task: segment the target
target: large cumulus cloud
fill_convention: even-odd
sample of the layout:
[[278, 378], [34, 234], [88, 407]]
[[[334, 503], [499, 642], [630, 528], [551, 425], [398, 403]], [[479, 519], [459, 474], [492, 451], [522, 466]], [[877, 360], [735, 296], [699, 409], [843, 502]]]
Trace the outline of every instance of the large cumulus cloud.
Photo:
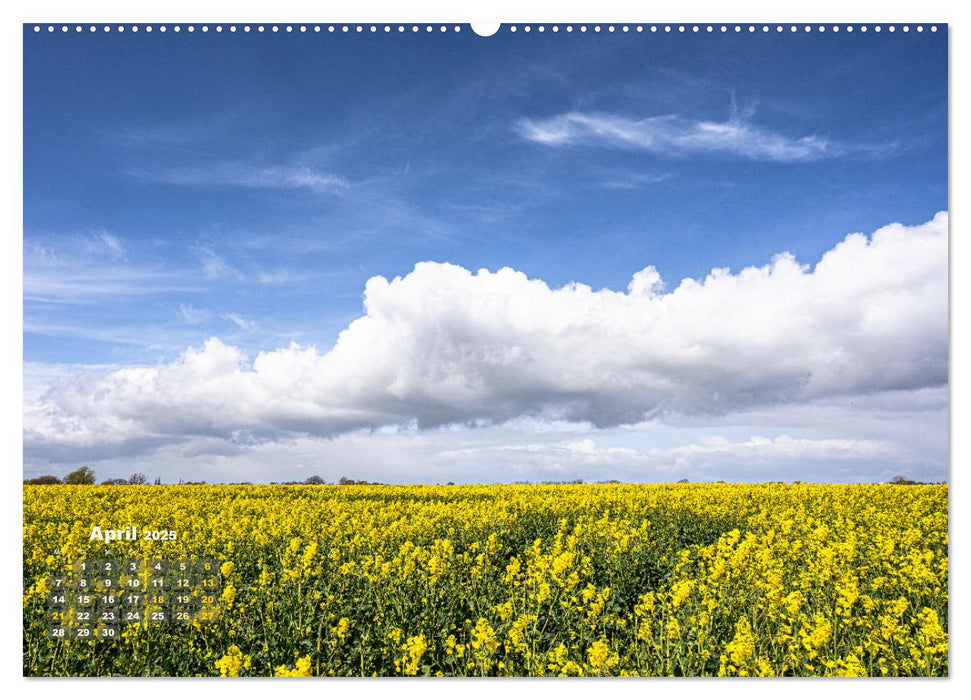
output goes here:
[[200, 435], [267, 439], [296, 434], [330, 436], [364, 428], [406, 423], [422, 428], [454, 423], [490, 424], [526, 415], [611, 426], [669, 414], [712, 414], [840, 396], [936, 387], [947, 383], [947, 214], [942, 212], [920, 227], [892, 224], [871, 234], [850, 234], [810, 267], [783, 252], [766, 265], [734, 272], [717, 268], [702, 280], [684, 280], [668, 292], [653, 266], [636, 273], [625, 291], [595, 290], [580, 283], [555, 288], [512, 269], [473, 272], [448, 263], [421, 262], [403, 278], [374, 277], [365, 283], [364, 315], [349, 324], [329, 352], [293, 345], [252, 357], [213, 338], [167, 365], [125, 368], [105, 375], [80, 375], [63, 380], [25, 407], [25, 448], [37, 450], [95, 450], [126, 445], [135, 451]]

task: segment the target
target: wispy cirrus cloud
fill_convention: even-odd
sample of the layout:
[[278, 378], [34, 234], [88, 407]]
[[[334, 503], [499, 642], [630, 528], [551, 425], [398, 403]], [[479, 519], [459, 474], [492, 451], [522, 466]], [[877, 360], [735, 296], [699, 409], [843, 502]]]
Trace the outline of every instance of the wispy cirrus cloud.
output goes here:
[[568, 112], [545, 119], [520, 119], [515, 126], [517, 133], [525, 139], [544, 146], [557, 147], [584, 145], [596, 145], [631, 150], [642, 150], [673, 156], [681, 156], [702, 153], [721, 153], [758, 161], [793, 162], [810, 161], [839, 155], [843, 149], [827, 139], [816, 135], [792, 137], [766, 130], [738, 117], [723, 122], [690, 120], [678, 115], [666, 115], [635, 119], [615, 114], [602, 113]]
[[43, 268], [25, 265], [24, 272], [24, 301], [69, 304], [81, 304], [113, 297], [147, 296], [166, 293], [199, 291], [202, 287], [179, 274], [132, 266], [102, 266], [84, 270], [71, 270], [52, 268]]
[[345, 179], [335, 174], [319, 171], [307, 165], [293, 165], [263, 167], [237, 163], [219, 163], [217, 164], [165, 170], [144, 175], [149, 179], [176, 185], [189, 186], [234, 187], [253, 189], [280, 190], [303, 190], [318, 194], [333, 194], [350, 189], [350, 183]]
[[186, 324], [193, 325], [201, 324], [209, 321], [211, 314], [207, 309], [200, 309], [191, 304], [179, 303], [179, 312]]
[[220, 316], [225, 320], [231, 321], [234, 324], [241, 330], [245, 332], [252, 332], [258, 329], [259, 325], [256, 321], [244, 317], [236, 313], [227, 313]]
[[211, 279], [226, 279], [241, 280], [243, 277], [242, 273], [224, 259], [225, 258], [210, 247], [203, 247], [198, 250], [199, 263], [205, 277]]
[[668, 174], [656, 174], [627, 172], [608, 175], [598, 183], [600, 187], [616, 190], [640, 190], [645, 188], [667, 180]]
[[102, 232], [96, 238], [107, 251], [110, 256], [117, 259], [125, 256], [125, 248], [119, 240], [118, 238], [106, 232]]

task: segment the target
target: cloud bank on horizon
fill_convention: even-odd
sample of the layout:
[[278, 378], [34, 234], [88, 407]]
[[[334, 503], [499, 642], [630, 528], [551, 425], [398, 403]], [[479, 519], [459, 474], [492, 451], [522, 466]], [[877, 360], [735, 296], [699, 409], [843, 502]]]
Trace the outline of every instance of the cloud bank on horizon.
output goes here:
[[653, 266], [635, 273], [626, 291], [596, 290], [578, 283], [556, 288], [509, 268], [473, 272], [449, 263], [420, 262], [403, 278], [371, 277], [364, 286], [364, 314], [349, 324], [329, 351], [297, 345], [261, 352], [253, 358], [214, 337], [170, 363], [123, 368], [104, 374], [77, 374], [60, 380], [24, 406], [24, 455], [50, 460], [143, 455], [196, 438], [240, 444], [240, 435], [255, 444], [309, 437], [327, 438], [397, 425], [420, 430], [452, 425], [489, 426], [524, 418], [590, 424], [602, 429], [679, 416], [700, 418], [776, 406], [794, 406], [861, 395], [925, 391], [946, 386], [948, 378], [948, 217], [945, 211], [919, 226], [888, 225], [869, 235], [851, 233], [811, 267], [782, 252], [765, 265], [738, 270], [715, 269], [703, 280], [684, 279], [669, 292]]

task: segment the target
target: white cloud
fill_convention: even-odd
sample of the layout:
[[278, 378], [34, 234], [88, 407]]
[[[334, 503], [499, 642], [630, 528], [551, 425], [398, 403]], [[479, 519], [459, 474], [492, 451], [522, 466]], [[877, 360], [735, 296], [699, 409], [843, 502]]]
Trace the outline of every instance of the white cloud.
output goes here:
[[238, 280], [242, 278], [242, 274], [228, 263], [226, 260], [215, 251], [210, 248], [201, 248], [198, 252], [201, 265], [204, 276], [208, 278], [226, 278]]
[[[103, 453], [103, 459], [86, 461], [102, 479], [138, 471], [171, 482], [180, 480], [239, 481], [303, 480], [315, 473], [334, 483], [341, 476], [393, 483], [426, 482], [495, 482], [561, 480], [675, 481], [686, 478], [692, 481], [728, 480], [747, 481], [789, 480], [884, 481], [899, 473], [926, 480], [937, 480], [945, 476], [939, 468], [926, 469], [891, 440], [774, 436], [730, 439], [720, 435], [691, 436], [654, 425], [638, 429], [646, 441], [675, 439], [675, 443], [666, 447], [635, 447], [611, 445], [618, 437], [618, 429], [592, 432], [578, 425], [565, 435], [561, 426], [546, 432], [536, 429], [524, 430], [511, 423], [474, 430], [386, 431], [356, 431], [329, 439], [302, 437], [277, 441], [264, 440], [245, 430], [234, 431], [227, 440], [205, 436], [157, 446], [151, 453], [133, 459], [129, 453]], [[75, 454], [62, 462], [28, 462], [26, 474], [65, 473], [76, 467]]]
[[75, 305], [112, 297], [144, 296], [175, 292], [193, 292], [199, 290], [199, 285], [177, 274], [152, 271], [134, 267], [109, 266], [93, 269], [67, 271], [30, 267], [25, 263], [23, 287], [24, 300]]
[[610, 189], [621, 190], [640, 190], [652, 185], [662, 182], [668, 179], [668, 174], [663, 174], [657, 175], [641, 173], [626, 173], [601, 181], [600, 186]]
[[174, 170], [148, 175], [152, 179], [179, 185], [192, 186], [227, 186], [257, 189], [286, 190], [306, 190], [318, 194], [331, 194], [348, 189], [350, 185], [343, 177], [330, 173], [320, 172], [306, 165], [262, 167], [236, 163], [220, 163], [211, 165]]
[[372, 277], [365, 286], [365, 314], [350, 324], [327, 353], [296, 345], [259, 354], [251, 361], [241, 351], [214, 338], [171, 363], [74, 376], [25, 406], [25, 449], [36, 453], [75, 450], [138, 452], [197, 436], [231, 437], [242, 433], [256, 440], [303, 434], [325, 436], [410, 422], [423, 429], [455, 423], [486, 425], [527, 417], [611, 426], [674, 415], [702, 417], [780, 405], [802, 405], [838, 397], [941, 387], [947, 383], [947, 213], [919, 226], [889, 225], [871, 235], [851, 234], [811, 268], [782, 253], [769, 264], [737, 272], [716, 268], [703, 281], [685, 280], [666, 294], [658, 272], [649, 266], [634, 275], [627, 291], [595, 290], [578, 283], [555, 289], [511, 269], [471, 272], [455, 265], [424, 262], [403, 278]]
[[115, 258], [120, 258], [124, 256], [125, 250], [118, 238], [106, 232], [101, 232], [97, 237], [100, 242], [108, 251], [111, 256]]
[[715, 479], [724, 477], [726, 471], [733, 471], [737, 478], [764, 480], [796, 478], [820, 472], [819, 465], [825, 465], [831, 473], [848, 464], [856, 467], [861, 474], [871, 470], [873, 462], [892, 460], [895, 451], [891, 445], [882, 441], [839, 438], [795, 438], [785, 435], [774, 437], [754, 436], [744, 440], [732, 441], [720, 435], [701, 435], [696, 441], [665, 448], [636, 449], [623, 446], [598, 446], [593, 437], [558, 443], [528, 442], [450, 451], [439, 457], [461, 462], [463, 457], [480, 462], [514, 463], [537, 475], [553, 467], [564, 473], [564, 478], [620, 478], [627, 480]]
[[183, 319], [187, 324], [196, 325], [207, 322], [211, 315], [208, 310], [196, 308], [194, 305], [180, 303], [179, 307], [179, 311]]
[[252, 332], [258, 329], [259, 325], [256, 321], [246, 318], [236, 313], [227, 313], [222, 315], [223, 319], [228, 320], [235, 324], [237, 327], [246, 332]]
[[[125, 249], [118, 239], [105, 232], [92, 237], [87, 235], [72, 239], [66, 236], [54, 243], [42, 245], [29, 241], [24, 241], [23, 284], [24, 300], [76, 305], [110, 297], [141, 296], [180, 291], [194, 291], [199, 288], [197, 283], [180, 273], [146, 266], [122, 263]], [[104, 262], [106, 252], [112, 261]]]
[[815, 135], [793, 138], [761, 129], [739, 118], [734, 118], [726, 122], [694, 121], [675, 115], [656, 116], [638, 120], [612, 114], [571, 112], [540, 120], [520, 119], [515, 128], [523, 138], [542, 145], [556, 147], [583, 144], [595, 144], [631, 150], [644, 150], [671, 155], [682, 155], [705, 152], [719, 152], [756, 160], [785, 162], [806, 161], [839, 155], [840, 149], [826, 139]]

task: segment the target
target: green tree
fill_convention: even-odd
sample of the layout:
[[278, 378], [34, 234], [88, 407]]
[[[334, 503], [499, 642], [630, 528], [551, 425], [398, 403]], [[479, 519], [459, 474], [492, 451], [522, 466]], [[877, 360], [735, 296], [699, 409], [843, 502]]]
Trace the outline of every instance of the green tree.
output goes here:
[[41, 476], [25, 480], [24, 483], [30, 485], [55, 485], [64, 483], [57, 476], [51, 475], [43, 475]]
[[83, 466], [69, 473], [64, 479], [64, 484], [73, 485], [91, 485], [95, 484], [95, 472], [87, 466]]

